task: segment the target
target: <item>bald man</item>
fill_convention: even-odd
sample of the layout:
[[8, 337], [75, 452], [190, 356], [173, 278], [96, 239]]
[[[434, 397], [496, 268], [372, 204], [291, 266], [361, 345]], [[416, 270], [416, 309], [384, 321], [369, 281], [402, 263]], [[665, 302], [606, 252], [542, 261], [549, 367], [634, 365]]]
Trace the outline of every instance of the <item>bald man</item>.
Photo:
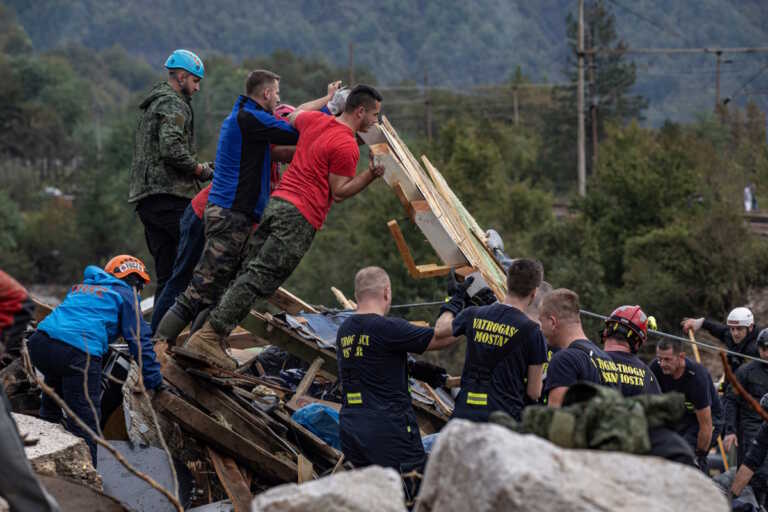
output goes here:
[[[425, 455], [408, 388], [407, 353], [421, 354], [426, 351], [444, 349], [455, 343], [458, 339], [451, 335], [450, 322], [454, 315], [442, 312], [435, 328], [417, 327], [402, 319], [386, 316], [390, 310], [392, 293], [389, 277], [380, 267], [365, 267], [357, 273], [355, 279], [355, 296], [358, 306], [356, 312], [343, 323], [337, 334], [337, 357], [342, 384], [343, 403], [340, 415], [340, 433], [342, 450], [346, 458], [357, 467], [376, 465], [393, 468], [403, 473], [423, 469]], [[448, 334], [442, 337], [435, 336], [435, 329]]]

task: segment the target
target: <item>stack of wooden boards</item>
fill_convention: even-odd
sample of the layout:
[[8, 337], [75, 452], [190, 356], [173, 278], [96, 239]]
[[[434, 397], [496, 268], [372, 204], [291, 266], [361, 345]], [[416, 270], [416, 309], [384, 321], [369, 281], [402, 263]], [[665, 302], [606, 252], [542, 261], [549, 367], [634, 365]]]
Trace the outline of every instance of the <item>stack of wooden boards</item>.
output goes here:
[[369, 147], [377, 165], [382, 165], [385, 169], [384, 179], [396, 194], [409, 216], [418, 226], [443, 262], [443, 266], [432, 264], [416, 266], [395, 219], [387, 223], [411, 275], [417, 279], [447, 274], [451, 267], [465, 267], [465, 274], [478, 271], [485, 282], [500, 299], [506, 291], [505, 273], [487, 246], [485, 233], [451, 189], [443, 176], [425, 155], [421, 157], [421, 164], [413, 155], [385, 116], [382, 121], [360, 136]]

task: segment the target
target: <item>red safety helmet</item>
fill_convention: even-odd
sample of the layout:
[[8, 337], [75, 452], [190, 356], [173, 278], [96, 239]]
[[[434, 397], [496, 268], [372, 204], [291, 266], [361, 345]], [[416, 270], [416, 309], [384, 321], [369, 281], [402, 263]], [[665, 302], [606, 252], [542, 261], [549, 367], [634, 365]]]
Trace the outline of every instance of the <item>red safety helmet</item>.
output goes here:
[[281, 120], [287, 120], [286, 118], [293, 112], [297, 109], [289, 104], [279, 104], [274, 110], [274, 116]]
[[104, 270], [118, 278], [124, 278], [132, 274], [136, 275], [143, 280], [145, 284], [150, 282], [149, 274], [146, 271], [146, 267], [141, 260], [133, 256], [124, 254], [113, 257], [105, 266]]
[[656, 322], [654, 317], [646, 315], [638, 305], [624, 305], [615, 309], [605, 321], [605, 328], [603, 332], [603, 339], [615, 336], [623, 337], [629, 344], [631, 350], [634, 354], [647, 339], [647, 332], [649, 328], [656, 329]]

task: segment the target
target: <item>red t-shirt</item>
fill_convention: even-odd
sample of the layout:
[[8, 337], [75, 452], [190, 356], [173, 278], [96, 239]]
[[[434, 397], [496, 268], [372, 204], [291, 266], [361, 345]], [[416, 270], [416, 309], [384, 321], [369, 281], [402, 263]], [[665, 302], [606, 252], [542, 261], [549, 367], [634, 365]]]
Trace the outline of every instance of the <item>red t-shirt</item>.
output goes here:
[[28, 297], [28, 293], [24, 287], [8, 274], [0, 270], [0, 334], [4, 328], [13, 324], [13, 316], [22, 309], [22, 304]]
[[272, 195], [292, 203], [316, 229], [320, 229], [325, 220], [333, 202], [329, 182], [329, 173], [354, 178], [359, 156], [359, 150], [354, 132], [347, 126], [337, 121], [334, 117], [318, 111], [300, 113], [293, 124], [300, 134], [295, 153], [290, 165], [283, 175], [280, 184]]

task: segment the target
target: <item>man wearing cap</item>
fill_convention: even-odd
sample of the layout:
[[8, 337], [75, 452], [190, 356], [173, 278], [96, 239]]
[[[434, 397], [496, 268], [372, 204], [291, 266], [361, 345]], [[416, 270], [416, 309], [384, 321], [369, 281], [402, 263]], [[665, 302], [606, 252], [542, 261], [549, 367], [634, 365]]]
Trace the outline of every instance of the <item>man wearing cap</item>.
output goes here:
[[[763, 421], [759, 414], [739, 395], [729, 386], [724, 398], [725, 414], [725, 434], [724, 440], [725, 449], [730, 450], [735, 444], [737, 447], [737, 463], [742, 465], [750, 447], [757, 436]], [[755, 400], [759, 401], [764, 395], [768, 394], [768, 329], [762, 329], [757, 338], [757, 346], [761, 361], [751, 361], [741, 366], [736, 372], [736, 376], [742, 386]], [[760, 476], [753, 481], [752, 486], [757, 496], [764, 496], [768, 490], [765, 485], [768, 478], [768, 464], [764, 461], [754, 469]]]
[[[752, 357], [759, 358], [756, 342], [757, 334], [761, 330], [755, 325], [753, 313], [747, 307], [737, 307], [730, 312], [727, 318], [726, 325], [702, 317], [698, 318], [684, 318], [681, 324], [686, 335], [691, 328], [695, 332], [702, 327], [715, 337], [725, 344], [728, 350]], [[738, 356], [728, 354], [728, 361], [734, 371], [748, 361]]]
[[212, 164], [198, 162], [195, 154], [194, 131], [194, 116], [190, 98], [200, 89], [200, 82], [204, 75], [204, 64], [197, 55], [187, 50], [176, 50], [167, 59], [165, 65], [168, 71], [168, 79], [155, 85], [139, 106], [141, 112], [134, 136], [134, 144], [129, 195], [129, 202], [136, 205], [136, 210], [145, 228], [145, 236], [149, 251], [154, 259], [157, 282], [156, 296], [159, 296], [171, 274], [179, 240], [179, 222], [190, 200], [201, 188], [201, 182], [210, 180], [213, 175]]

